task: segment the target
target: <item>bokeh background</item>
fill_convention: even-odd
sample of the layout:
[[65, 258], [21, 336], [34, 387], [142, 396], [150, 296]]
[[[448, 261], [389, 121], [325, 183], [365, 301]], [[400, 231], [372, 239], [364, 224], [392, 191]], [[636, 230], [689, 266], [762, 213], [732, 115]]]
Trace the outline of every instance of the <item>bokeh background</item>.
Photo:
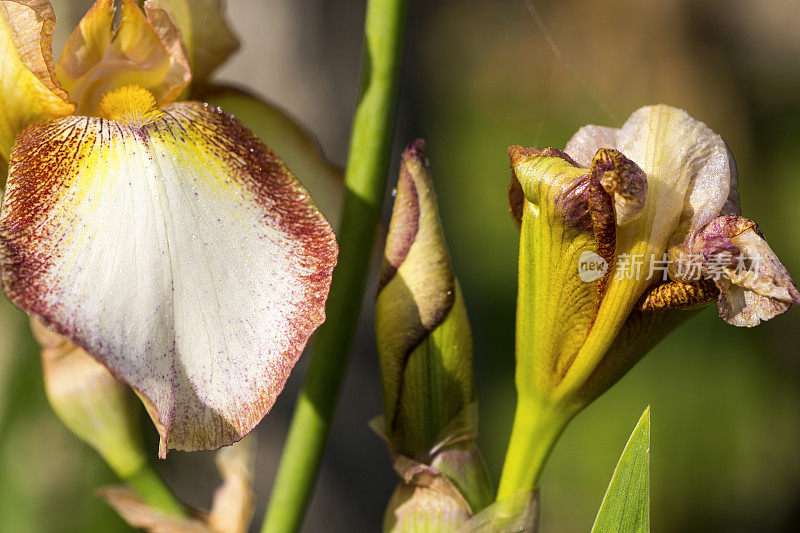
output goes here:
[[[660, 102], [682, 107], [726, 138], [738, 162], [744, 215], [755, 219], [788, 268], [800, 279], [800, 31], [800, 3], [794, 0], [683, 0], [533, 1], [534, 10], [523, 0], [410, 0], [396, 136], [389, 181], [395, 180], [399, 150], [414, 137], [426, 138], [447, 238], [473, 326], [480, 409], [480, 445], [497, 480], [514, 409], [513, 354], [517, 232], [507, 213], [505, 193], [509, 177], [506, 147], [511, 144], [561, 147], [577, 128], [588, 123], [618, 126], [639, 106]], [[748, 331], [723, 324], [712, 307], [668, 337], [614, 388], [576, 418], [556, 448], [542, 479], [543, 528], [550, 532], [588, 532], [620, 452], [645, 405], [652, 405], [652, 525], [659, 531], [798, 531], [800, 516], [800, 309]], [[24, 316], [4, 300], [0, 304], [0, 530], [12, 532], [130, 531], [91, 491], [115, 480], [98, 456], [63, 429], [44, 399], [39, 358]], [[328, 157], [339, 165], [345, 161], [351, 113], [355, 107], [364, 1], [350, 0], [230, 0], [228, 14], [243, 49], [219, 72], [217, 79], [242, 85], [289, 111], [315, 133]], [[375, 283], [372, 278], [325, 463], [304, 531], [376, 531], [395, 481], [383, 443], [367, 429], [367, 422], [381, 410], [371, 317]], [[273, 410], [257, 429], [259, 444], [256, 525], [263, 513], [293, 404], [305, 370], [306, 356]], [[207, 508], [216, 479], [210, 453], [174, 453], [156, 466], [185, 500]], [[59, 20], [55, 54], [90, 3], [84, 0], [54, 1]], [[154, 459], [156, 436], [142, 417]]]

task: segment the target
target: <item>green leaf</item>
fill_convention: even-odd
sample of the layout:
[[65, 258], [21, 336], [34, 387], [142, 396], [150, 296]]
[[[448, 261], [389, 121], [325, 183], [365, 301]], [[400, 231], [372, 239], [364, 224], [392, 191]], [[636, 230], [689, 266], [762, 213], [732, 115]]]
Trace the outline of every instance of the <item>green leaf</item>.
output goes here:
[[627, 443], [614, 472], [592, 529], [592, 533], [619, 532], [649, 532], [649, 462], [650, 440], [650, 409], [648, 405]]

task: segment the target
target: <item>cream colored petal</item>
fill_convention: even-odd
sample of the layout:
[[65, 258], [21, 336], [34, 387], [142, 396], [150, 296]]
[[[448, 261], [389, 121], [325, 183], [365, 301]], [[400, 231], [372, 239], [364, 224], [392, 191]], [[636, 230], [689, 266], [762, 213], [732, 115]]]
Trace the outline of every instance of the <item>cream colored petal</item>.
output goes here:
[[150, 400], [164, 429], [167, 447], [185, 450], [212, 449], [234, 442], [250, 431], [271, 408], [312, 331], [324, 320], [324, 307], [337, 250], [332, 231], [307, 194], [273, 153], [229, 115], [196, 102], [162, 107], [163, 116], [140, 128], [100, 119], [72, 117], [32, 126], [21, 135], [12, 154], [11, 171], [0, 221], [0, 249], [4, 292], [18, 307], [50, 324], [105, 364], [118, 377]]
[[[580, 166], [588, 166], [599, 148], [615, 148], [643, 168], [663, 198], [667, 196], [675, 200], [681, 196], [683, 208], [676, 228], [671, 233], [670, 244], [689, 246], [691, 241], [704, 226], [721, 214], [738, 213], [737, 176], [735, 163], [724, 140], [701, 122], [691, 117], [684, 111], [664, 105], [643, 107], [633, 113], [621, 129], [590, 125], [581, 128], [568, 142], [565, 150]], [[673, 217], [674, 205], [665, 207], [658, 214], [654, 235], [659, 241]]]
[[224, 3], [220, 0], [146, 0], [145, 7], [161, 9], [168, 13], [170, 17], [179, 30], [183, 42], [187, 51], [194, 82], [198, 84], [205, 84], [215, 69], [239, 48], [239, 42], [230, 29], [224, 11]]
[[127, 85], [137, 85], [150, 91], [160, 106], [173, 101], [188, 84], [191, 79], [191, 75], [183, 47], [180, 42], [178, 31], [172, 26], [168, 16], [161, 10], [149, 10], [147, 18], [133, 0], [123, 0], [119, 28], [114, 26], [115, 8], [112, 0], [97, 0], [68, 40], [56, 67], [59, 78], [67, 89], [73, 101], [77, 102], [79, 115], [96, 115], [100, 101], [106, 93]]
[[55, 15], [48, 1], [40, 0], [18, 1], [0, 0], [0, 158], [8, 160], [13, 142], [17, 133], [35, 121], [69, 115], [75, 108], [55, 76], [51, 45], [55, 22]]
[[619, 132], [616, 148], [645, 171], [648, 181], [647, 201], [638, 219], [631, 224], [618, 228], [616, 238], [617, 270], [609, 282], [595, 323], [569, 376], [565, 381], [565, 389], [580, 385], [592, 372], [613, 339], [611, 332], [617, 332], [647, 288], [657, 282], [663, 272], [650, 267], [667, 266], [665, 253], [671, 244], [688, 248], [700, 230], [720, 213], [729, 198], [731, 179], [730, 155], [723, 140], [704, 124], [692, 118], [684, 111], [663, 105], [643, 107], [631, 115]]
[[240, 89], [223, 86], [206, 87], [197, 93], [198, 99], [221, 107], [235, 116], [266, 144], [279, 154], [288, 167], [311, 192], [321, 210], [332, 224], [336, 228], [344, 194], [343, 171], [328, 161], [314, 136], [294, 118], [274, 104], [247, 93]]
[[621, 129], [618, 140], [620, 151], [635, 162], [644, 170], [651, 182], [654, 196], [653, 222], [649, 238], [660, 244], [666, 234], [669, 245], [681, 244], [688, 249], [698, 232], [720, 214], [728, 201], [731, 191], [731, 183], [735, 181], [735, 167], [732, 163], [732, 157], [724, 140], [703, 123], [689, 116], [685, 111], [663, 105], [643, 107], [631, 115]]
[[589, 167], [597, 151], [602, 148], [617, 149], [620, 129], [608, 127], [592, 125], [588, 125], [579, 129], [566, 144], [564, 151], [575, 160], [578, 165], [585, 168]]

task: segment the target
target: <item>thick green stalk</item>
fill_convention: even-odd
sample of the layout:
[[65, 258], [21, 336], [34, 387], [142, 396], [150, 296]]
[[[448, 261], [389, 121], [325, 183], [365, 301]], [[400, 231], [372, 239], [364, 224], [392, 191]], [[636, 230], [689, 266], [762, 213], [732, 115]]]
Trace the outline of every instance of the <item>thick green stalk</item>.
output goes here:
[[340, 228], [338, 232], [339, 260], [334, 276], [326, 312], [328, 318], [315, 336], [313, 353], [304, 386], [298, 399], [261, 532], [288, 533], [299, 530], [312, 491], [331, 423], [339, 390], [344, 376], [362, 298], [384, 192], [396, 105], [397, 81], [405, 13], [405, 0], [368, 0], [365, 23], [365, 47], [362, 67], [360, 96], [353, 122], [345, 180], [346, 191]]
[[571, 418], [571, 414], [555, 408], [544, 406], [537, 402], [520, 399], [517, 406], [510, 440], [501, 475], [496, 501], [500, 501], [510, 497], [520, 491], [535, 487], [550, 453], [558, 438]]

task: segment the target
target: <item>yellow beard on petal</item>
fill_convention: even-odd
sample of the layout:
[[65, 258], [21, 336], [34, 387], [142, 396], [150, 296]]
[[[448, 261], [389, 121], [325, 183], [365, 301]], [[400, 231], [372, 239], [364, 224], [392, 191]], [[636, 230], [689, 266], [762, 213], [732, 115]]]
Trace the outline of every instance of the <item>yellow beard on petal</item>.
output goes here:
[[130, 126], [140, 128], [161, 116], [161, 112], [156, 107], [156, 101], [153, 94], [137, 85], [129, 85], [110, 92], [105, 95], [101, 101], [99, 108], [99, 115], [103, 118], [124, 123]]

